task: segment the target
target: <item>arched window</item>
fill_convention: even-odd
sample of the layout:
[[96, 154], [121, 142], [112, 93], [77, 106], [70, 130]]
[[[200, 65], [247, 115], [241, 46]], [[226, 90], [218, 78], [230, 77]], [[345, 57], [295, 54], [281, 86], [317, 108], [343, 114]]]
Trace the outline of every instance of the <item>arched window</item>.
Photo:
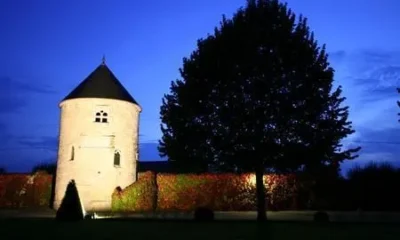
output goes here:
[[75, 150], [74, 146], [72, 146], [71, 151], [71, 156], [70, 161], [73, 161], [74, 159], [75, 154]]
[[95, 118], [95, 122], [102, 123], [107, 123], [108, 121], [108, 114], [106, 112], [102, 111], [98, 112], [97, 111]]
[[115, 150], [114, 157], [114, 165], [115, 167], [119, 167], [120, 165], [120, 152], [116, 151]]

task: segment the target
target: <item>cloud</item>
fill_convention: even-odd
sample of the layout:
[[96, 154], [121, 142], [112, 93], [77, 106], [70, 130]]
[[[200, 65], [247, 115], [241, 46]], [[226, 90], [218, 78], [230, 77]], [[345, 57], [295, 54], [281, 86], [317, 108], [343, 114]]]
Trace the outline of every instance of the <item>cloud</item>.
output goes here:
[[18, 141], [18, 144], [34, 149], [40, 149], [52, 151], [56, 152], [58, 147], [58, 137], [48, 136], [43, 136], [41, 137], [20, 137]]
[[[47, 150], [52, 152], [56, 152], [58, 148], [58, 138], [51, 136], [32, 137], [28, 137], [18, 137], [17, 144], [26, 148], [30, 148], [33, 150]], [[154, 142], [145, 142], [140, 144], [140, 160], [158, 160], [165, 159], [160, 157], [158, 151], [157, 146], [158, 148], [158, 143]]]
[[[388, 52], [368, 50], [343, 54], [344, 57], [337, 63], [333, 57], [332, 64], [336, 71], [338, 83], [344, 86], [344, 94], [348, 99], [348, 103], [350, 107], [350, 117], [356, 127], [363, 128], [377, 128], [375, 127], [385, 128], [392, 127], [398, 124], [396, 120], [398, 107], [396, 101], [400, 99], [400, 96], [395, 89], [400, 85], [400, 52]], [[381, 125], [383, 122], [384, 126]]]
[[7, 145], [10, 141], [12, 138], [12, 136], [9, 132], [6, 124], [0, 121], [0, 141], [2, 145], [3, 146]]
[[17, 111], [29, 104], [30, 101], [33, 94], [51, 94], [56, 93], [53, 89], [46, 85], [39, 83], [36, 81], [31, 81], [27, 80], [23, 82], [6, 76], [0, 76], [0, 83], [1, 84], [0, 91], [0, 114], [8, 113], [12, 113]]
[[346, 56], [346, 52], [344, 51], [335, 51], [337, 52], [333, 52], [329, 53], [329, 58], [331, 61], [335, 61], [337, 63], [341, 62]]
[[332, 65], [335, 70], [335, 79], [337, 83], [343, 86], [343, 95], [347, 98], [346, 103], [350, 108], [350, 114], [349, 118], [353, 123], [356, 133], [344, 140], [344, 145], [347, 147], [361, 146], [360, 158], [355, 162], [360, 163], [372, 161], [382, 161], [399, 162], [397, 158], [400, 154], [399, 145], [400, 127], [397, 114], [400, 110], [397, 105], [397, 101], [400, 100], [400, 96], [395, 88], [400, 87], [400, 52], [396, 51], [383, 51], [376, 49], [369, 49], [350, 52], [341, 51], [330, 54], [330, 60]]

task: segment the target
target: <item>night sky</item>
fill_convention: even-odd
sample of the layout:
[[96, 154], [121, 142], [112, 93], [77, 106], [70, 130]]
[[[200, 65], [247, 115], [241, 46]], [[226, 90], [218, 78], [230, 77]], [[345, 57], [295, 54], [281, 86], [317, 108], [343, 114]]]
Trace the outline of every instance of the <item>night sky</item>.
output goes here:
[[[229, 18], [237, 8], [244, 5], [245, 0], [213, 0], [125, 1], [85, 0], [56, 1], [52, 0], [0, 0], [0, 166], [4, 166], [9, 172], [28, 171], [37, 163], [56, 161], [59, 120], [59, 101], [101, 63], [101, 57], [105, 54], [107, 64], [143, 108], [140, 128], [141, 160], [160, 160], [157, 150], [157, 141], [161, 135], [159, 124], [159, 109], [163, 95], [169, 91], [170, 82], [180, 76], [178, 70], [182, 63], [182, 58], [189, 55], [195, 48], [197, 39], [211, 33], [225, 13]], [[357, 133], [344, 141], [345, 146], [363, 146], [359, 160], [343, 163], [344, 170], [353, 164], [363, 164], [369, 161], [388, 161], [400, 165], [398, 158], [400, 151], [400, 125], [397, 114], [400, 110], [395, 103], [400, 97], [395, 90], [400, 84], [400, 35], [398, 31], [400, 0], [289, 0], [288, 4], [297, 14], [302, 13], [309, 19], [309, 24], [320, 44], [325, 43], [330, 54], [330, 61], [336, 71], [335, 84], [343, 84], [346, 104], [350, 106], [350, 118]]]

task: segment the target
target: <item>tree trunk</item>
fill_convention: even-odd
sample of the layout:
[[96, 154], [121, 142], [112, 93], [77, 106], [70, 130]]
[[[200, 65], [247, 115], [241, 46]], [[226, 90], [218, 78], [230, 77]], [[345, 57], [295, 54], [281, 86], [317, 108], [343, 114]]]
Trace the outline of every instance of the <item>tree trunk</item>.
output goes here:
[[264, 170], [263, 166], [257, 166], [256, 171], [256, 183], [257, 203], [257, 221], [261, 222], [267, 220], [266, 211], [266, 200], [265, 202], [266, 197], [264, 181], [263, 180]]

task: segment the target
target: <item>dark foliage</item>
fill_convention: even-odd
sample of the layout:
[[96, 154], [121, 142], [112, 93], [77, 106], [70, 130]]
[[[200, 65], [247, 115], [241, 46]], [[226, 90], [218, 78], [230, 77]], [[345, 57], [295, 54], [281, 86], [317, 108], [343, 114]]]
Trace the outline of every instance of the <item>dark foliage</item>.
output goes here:
[[57, 176], [57, 173], [56, 170], [54, 174], [51, 175], [53, 175], [51, 185], [51, 190], [49, 202], [49, 207], [52, 209], [54, 209], [55, 192], [55, 188]]
[[51, 196], [49, 200], [49, 207], [51, 208], [55, 207], [53, 205], [54, 201], [55, 191], [56, 173], [56, 169], [57, 167], [56, 163], [42, 163], [37, 165], [32, 168], [32, 174], [34, 174], [38, 172], [45, 172], [49, 174], [53, 175], [51, 189]]
[[0, 174], [4, 174], [7, 173], [6, 168], [2, 167], [0, 167]]
[[53, 174], [53, 176], [56, 172], [56, 163], [43, 163], [39, 164], [33, 167], [32, 172], [33, 173], [40, 171], [44, 171], [50, 174]]
[[80, 200], [78, 191], [74, 180], [71, 180], [69, 184], [67, 186], [65, 195], [58, 210], [57, 211], [56, 215], [56, 219], [62, 221], [76, 221], [84, 219], [83, 209], [82, 208]]
[[372, 163], [362, 167], [355, 167], [348, 172], [348, 182], [352, 192], [352, 193], [347, 196], [352, 197], [348, 200], [354, 209], [361, 209], [367, 211], [400, 211], [400, 196], [396, 192], [397, 186], [400, 181], [400, 170], [387, 163]]
[[[334, 71], [329, 65], [325, 46], [319, 47], [307, 24], [307, 19], [301, 16], [298, 19], [288, 7], [277, 0], [249, 0], [244, 8], [239, 9], [231, 19], [223, 18], [221, 23], [208, 38], [198, 40], [196, 49], [189, 58], [183, 58], [183, 66], [180, 70], [181, 78], [171, 83], [170, 93], [164, 96], [160, 112], [162, 121], [161, 128], [163, 135], [159, 145], [160, 154], [176, 164], [180, 164], [185, 168], [193, 168], [192, 172], [203, 172], [212, 169], [219, 171], [252, 171], [256, 173], [257, 199], [264, 199], [265, 195], [262, 178], [266, 168], [271, 168], [279, 172], [289, 172], [298, 171], [300, 167], [311, 176], [327, 166], [337, 172], [341, 161], [355, 158], [354, 154], [359, 148], [345, 150], [341, 149], [340, 141], [354, 132], [348, 119], [348, 107], [344, 107], [341, 87], [333, 89], [333, 77]], [[259, 200], [259, 220], [265, 219], [265, 205]]]
[[194, 213], [194, 219], [197, 221], [210, 221], [214, 220], [214, 213], [211, 209], [203, 207], [199, 207], [201, 208], [197, 208]]
[[313, 219], [315, 222], [324, 223], [330, 222], [329, 221], [329, 217], [328, 213], [319, 211], [314, 214]]

